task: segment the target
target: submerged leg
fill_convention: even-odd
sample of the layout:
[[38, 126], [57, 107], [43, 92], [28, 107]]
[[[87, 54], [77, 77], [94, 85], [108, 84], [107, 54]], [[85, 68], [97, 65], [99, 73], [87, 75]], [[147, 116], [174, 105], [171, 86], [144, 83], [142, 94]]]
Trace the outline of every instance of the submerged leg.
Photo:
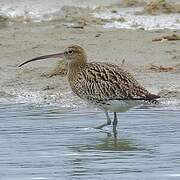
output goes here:
[[107, 123], [105, 123], [99, 126], [95, 127], [95, 129], [100, 129], [108, 125], [111, 125], [111, 120], [107, 111], [105, 111], [106, 116], [107, 120]]

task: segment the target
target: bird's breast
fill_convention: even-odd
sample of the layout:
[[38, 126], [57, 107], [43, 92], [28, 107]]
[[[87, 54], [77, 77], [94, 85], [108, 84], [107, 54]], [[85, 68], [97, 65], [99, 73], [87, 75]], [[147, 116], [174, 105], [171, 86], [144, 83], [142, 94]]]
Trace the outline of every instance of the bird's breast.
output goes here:
[[105, 109], [112, 112], [125, 112], [129, 110], [134, 107], [136, 107], [142, 104], [142, 101], [128, 100], [111, 100], [104, 102], [102, 104], [98, 104], [101, 106]]

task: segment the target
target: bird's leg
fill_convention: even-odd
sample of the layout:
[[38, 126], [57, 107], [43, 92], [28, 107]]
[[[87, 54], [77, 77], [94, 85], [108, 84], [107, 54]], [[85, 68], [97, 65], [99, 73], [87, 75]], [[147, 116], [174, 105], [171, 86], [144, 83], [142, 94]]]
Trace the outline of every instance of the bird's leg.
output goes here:
[[117, 118], [117, 114], [118, 113], [114, 112], [114, 116], [113, 125], [113, 130], [114, 138], [118, 137], [117, 136], [117, 130], [116, 129], [118, 121]]
[[95, 127], [95, 129], [101, 129], [106, 126], [109, 125], [111, 125], [111, 120], [107, 111], [105, 111], [106, 117], [107, 119], [107, 123], [105, 123], [99, 126]]
[[106, 116], [107, 120], [107, 125], [111, 125], [111, 120], [107, 111], [105, 111]]
[[117, 118], [117, 114], [118, 113], [114, 112], [114, 117], [113, 126], [117, 126], [118, 121]]
[[117, 137], [117, 130], [115, 126], [113, 126], [113, 135], [116, 140]]

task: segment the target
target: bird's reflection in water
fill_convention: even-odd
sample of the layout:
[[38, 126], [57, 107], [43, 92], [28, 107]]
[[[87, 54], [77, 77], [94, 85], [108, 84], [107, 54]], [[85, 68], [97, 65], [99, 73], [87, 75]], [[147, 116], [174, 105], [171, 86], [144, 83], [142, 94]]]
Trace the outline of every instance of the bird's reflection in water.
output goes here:
[[[91, 150], [98, 150], [119, 151], [128, 151], [139, 150], [142, 148], [138, 148], [138, 145], [134, 143], [133, 142], [132, 140], [128, 139], [124, 139], [119, 137], [118, 134], [116, 127], [113, 127], [113, 131], [111, 132], [107, 132], [102, 130], [101, 132], [105, 133], [106, 135], [106, 137], [100, 138], [98, 141], [98, 143], [93, 143], [89, 144], [80, 145], [75, 147], [70, 147], [73, 148], [73, 151], [80, 152]], [[96, 141], [97, 142], [97, 138]]]
[[97, 150], [101, 150], [106, 151], [104, 150], [111, 151], [131, 151], [139, 149], [137, 148], [138, 147], [132, 144], [131, 143], [131, 142], [127, 140], [114, 138], [108, 137], [105, 140], [104, 138], [104, 142], [97, 144], [96, 147]]
[[[112, 133], [106, 133], [106, 137], [101, 138], [97, 140], [98, 139], [94, 139], [95, 143], [93, 145], [92, 141], [88, 144], [83, 144], [71, 147], [71, 149], [73, 152], [69, 160], [72, 169], [67, 173], [71, 176], [74, 177], [84, 176], [85, 177], [92, 173], [101, 173], [105, 171], [106, 171], [107, 174], [107, 170], [106, 167], [102, 166], [102, 164], [107, 164], [112, 163], [112, 159], [115, 159], [120, 161], [121, 162], [120, 158], [119, 153], [124, 152], [133, 151], [131, 152], [137, 151], [140, 149], [130, 140], [118, 138], [117, 132], [115, 128]], [[117, 156], [117, 152], [119, 152], [118, 154]], [[124, 156], [123, 153], [122, 156]], [[91, 165], [94, 164], [94, 166]]]
[[114, 151], [129, 151], [138, 150], [138, 149], [137, 145], [133, 144], [134, 143], [129, 140], [120, 138], [119, 138], [117, 133], [117, 129], [113, 127], [113, 132], [111, 133], [107, 133], [107, 137], [102, 140], [102, 142], [95, 145], [95, 149], [97, 150], [101, 150], [105, 151], [103, 150]]

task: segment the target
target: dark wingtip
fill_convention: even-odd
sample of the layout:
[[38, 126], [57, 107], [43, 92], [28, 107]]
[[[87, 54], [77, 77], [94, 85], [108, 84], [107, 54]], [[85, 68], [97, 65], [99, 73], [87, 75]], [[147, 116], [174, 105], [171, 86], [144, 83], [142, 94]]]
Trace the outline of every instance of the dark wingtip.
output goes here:
[[159, 104], [159, 101], [157, 99], [161, 98], [160, 97], [159, 95], [151, 94], [150, 94], [146, 97], [148, 98], [144, 101], [154, 104]]
[[151, 94], [147, 97], [150, 99], [159, 99], [161, 97], [159, 95]]

